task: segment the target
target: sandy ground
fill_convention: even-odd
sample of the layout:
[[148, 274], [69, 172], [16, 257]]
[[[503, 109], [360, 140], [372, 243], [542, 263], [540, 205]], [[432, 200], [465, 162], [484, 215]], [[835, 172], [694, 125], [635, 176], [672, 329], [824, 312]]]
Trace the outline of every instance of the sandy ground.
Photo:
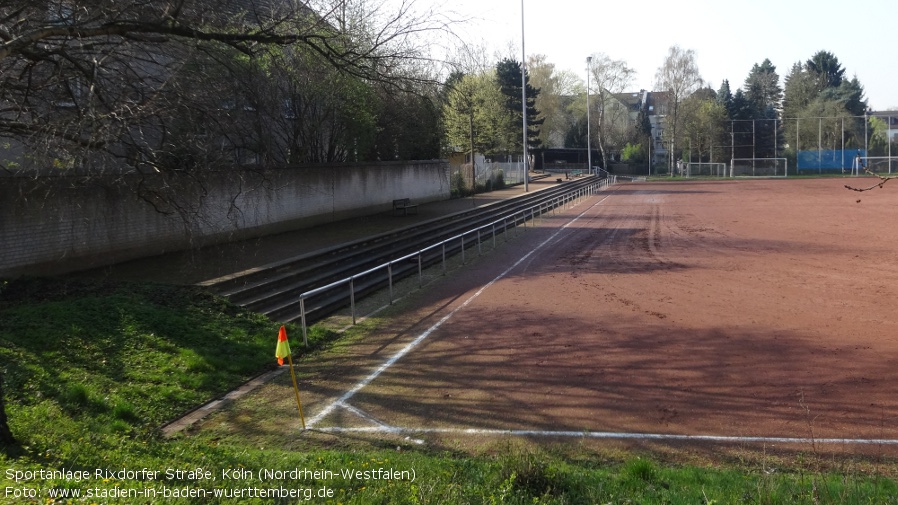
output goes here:
[[[349, 397], [316, 423], [316, 427], [376, 427], [571, 431], [763, 437], [898, 439], [898, 324], [891, 311], [898, 292], [898, 230], [890, 223], [898, 211], [898, 187], [860, 194], [845, 190], [841, 179], [623, 184], [542, 219], [536, 227], [471, 264], [466, 269], [415, 294], [374, 336], [302, 369], [307, 417], [315, 417], [415, 338], [429, 332], [418, 344]], [[504, 272], [503, 276], [478, 294], [478, 289]]]

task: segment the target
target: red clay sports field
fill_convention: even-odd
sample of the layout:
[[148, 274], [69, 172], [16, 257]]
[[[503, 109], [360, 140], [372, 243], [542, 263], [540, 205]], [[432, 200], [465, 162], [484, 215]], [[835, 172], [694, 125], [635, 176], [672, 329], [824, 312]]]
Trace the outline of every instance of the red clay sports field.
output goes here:
[[[408, 436], [505, 434], [533, 436], [810, 443], [898, 451], [898, 325], [893, 309], [898, 296], [898, 185], [865, 193], [848, 192], [842, 185], [869, 183], [871, 179], [766, 180], [621, 183], [538, 220], [536, 225], [452, 275], [406, 297], [401, 310], [366, 340], [299, 370], [308, 427], [324, 432], [404, 434]], [[293, 394], [284, 394], [284, 410]]]

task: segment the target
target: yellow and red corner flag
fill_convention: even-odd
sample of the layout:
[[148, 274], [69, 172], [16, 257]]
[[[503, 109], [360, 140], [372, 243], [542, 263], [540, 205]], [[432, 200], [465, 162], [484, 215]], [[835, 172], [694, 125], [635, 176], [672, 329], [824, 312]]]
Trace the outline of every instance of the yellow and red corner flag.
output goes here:
[[278, 361], [279, 366], [282, 366], [284, 363], [284, 358], [290, 357], [291, 353], [285, 327], [286, 326], [281, 326], [279, 332], [277, 345], [276, 350], [276, 357]]
[[285, 326], [281, 326], [279, 332], [276, 350], [276, 356], [279, 366], [284, 365], [284, 358], [288, 359], [293, 384], [296, 397], [297, 405], [302, 422], [302, 426], [305, 431], [306, 427], [300, 398], [298, 385], [292, 362], [291, 351], [290, 349]]

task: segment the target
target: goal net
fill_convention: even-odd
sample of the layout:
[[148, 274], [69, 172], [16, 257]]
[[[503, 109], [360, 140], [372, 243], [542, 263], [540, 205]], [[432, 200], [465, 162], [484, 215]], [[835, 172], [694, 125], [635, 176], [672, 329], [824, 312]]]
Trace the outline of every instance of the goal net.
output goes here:
[[787, 158], [735, 158], [731, 160], [730, 169], [730, 176], [735, 177], [785, 177], [788, 173], [787, 162]]
[[685, 177], [698, 177], [702, 176], [713, 177], [725, 177], [729, 175], [727, 165], [721, 162], [687, 162]]
[[863, 157], [862, 167], [858, 167], [856, 162], [852, 163], [851, 173], [855, 175], [864, 175], [865, 169], [876, 174], [883, 175], [890, 175], [894, 173], [898, 173], [898, 157], [893, 157], [886, 156], [884, 157]]

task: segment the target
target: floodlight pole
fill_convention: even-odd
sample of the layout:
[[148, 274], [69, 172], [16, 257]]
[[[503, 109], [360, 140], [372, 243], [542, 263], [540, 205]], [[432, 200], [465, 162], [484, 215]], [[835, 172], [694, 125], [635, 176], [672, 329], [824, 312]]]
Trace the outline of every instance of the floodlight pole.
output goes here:
[[591, 153], [591, 136], [590, 113], [590, 104], [589, 100], [590, 88], [590, 82], [591, 64], [592, 56], [587, 56], [587, 84], [586, 97], [587, 119], [587, 147], [588, 169], [588, 173], [592, 174]]
[[521, 0], [522, 51], [521, 73], [522, 89], [522, 113], [523, 135], [524, 177], [525, 192], [529, 192], [529, 168], [528, 164], [527, 133], [527, 119], [526, 72], [525, 34], [524, 13], [524, 0]]
[[[868, 127], [869, 123], [868, 118], [868, 110], [865, 110], [864, 115], [864, 123], [865, 129], [864, 133], [865, 139], [865, 158], [869, 157], [869, 147], [868, 142], [869, 138], [868, 131]], [[858, 168], [858, 176], [860, 171]], [[868, 164], [870, 163], [865, 163]]]

